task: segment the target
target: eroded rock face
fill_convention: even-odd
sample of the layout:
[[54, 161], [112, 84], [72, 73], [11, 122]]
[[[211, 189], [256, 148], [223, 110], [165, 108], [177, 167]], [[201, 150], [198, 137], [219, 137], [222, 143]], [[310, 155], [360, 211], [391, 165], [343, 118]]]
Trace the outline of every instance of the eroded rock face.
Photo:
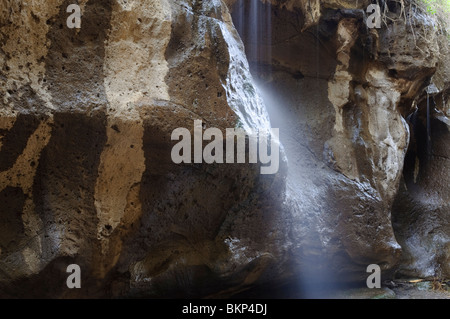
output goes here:
[[[448, 276], [448, 155], [448, 80], [443, 56], [448, 48], [440, 42], [422, 16], [410, 16], [427, 33], [430, 44], [412, 42], [408, 24], [389, 22], [379, 30], [367, 30], [361, 12], [367, 2], [335, 1], [271, 1], [272, 36], [261, 48], [271, 53], [249, 57], [259, 87], [255, 87], [243, 49], [258, 48], [258, 44], [243, 36], [244, 48], [229, 10], [235, 15], [238, 6], [249, 1], [154, 0], [150, 1], [92, 0], [79, 1], [83, 12], [81, 29], [69, 29], [66, 25], [68, 0], [22, 3], [10, 0], [0, 10], [0, 297], [230, 297], [254, 287], [281, 286], [289, 282], [307, 291], [310, 282], [365, 282], [367, 264], [378, 263], [386, 276], [401, 262], [401, 270], [410, 274]], [[202, 119], [204, 127], [258, 129], [280, 127], [282, 148], [279, 173], [261, 176], [259, 164], [174, 164], [170, 156], [173, 144], [171, 133], [175, 128], [186, 127], [192, 134], [195, 119]], [[433, 97], [440, 112], [431, 112], [432, 157], [423, 158], [424, 90], [433, 74], [440, 91]], [[82, 290], [65, 289], [66, 267], [74, 262], [82, 268]], [[416, 125], [405, 120], [417, 104]], [[392, 18], [402, 9], [391, 4]], [[407, 159], [419, 157], [419, 168]], [[430, 248], [436, 252], [427, 260]], [[443, 176], [436, 185], [434, 176]], [[391, 211], [395, 214], [392, 228]]]
[[[277, 204], [269, 198], [283, 193], [283, 173], [266, 178], [259, 176], [259, 166], [255, 164], [221, 165], [192, 164], [176, 165], [171, 161], [171, 133], [175, 128], [185, 127], [192, 131], [194, 120], [201, 119], [206, 127], [257, 129], [269, 128], [268, 117], [251, 79], [240, 39], [233, 27], [226, 6], [219, 1], [208, 1], [203, 4], [191, 1], [99, 1], [81, 1], [82, 25], [80, 29], [69, 29], [66, 25], [68, 1], [52, 1], [41, 5], [7, 1], [1, 12], [2, 83], [1, 132], [1, 204], [0, 283], [2, 296], [82, 297], [105, 296], [203, 296], [229, 289], [228, 295], [252, 283], [273, 263], [279, 250], [266, 235], [273, 230], [271, 207]], [[83, 272], [83, 288], [77, 292], [64, 289], [66, 267], [71, 263], [79, 264]], [[255, 234], [255, 240], [238, 236], [245, 231], [240, 224], [248, 218], [266, 232]]]
[[[445, 78], [445, 62], [439, 60], [446, 56], [447, 44], [435, 34], [432, 24], [421, 12], [399, 17], [402, 7], [390, 1], [385, 9], [388, 16], [380, 29], [367, 29], [363, 12], [368, 4], [319, 1], [313, 3], [320, 7], [313, 24], [304, 17], [309, 12], [298, 2], [272, 1], [272, 17], [271, 60], [261, 59], [252, 63], [252, 69], [258, 80], [274, 126], [281, 126], [281, 141], [285, 147], [288, 160], [287, 207], [293, 221], [290, 235], [292, 271], [299, 273], [301, 279], [313, 276], [326, 280], [363, 280], [365, 268], [369, 263], [378, 263], [385, 271], [385, 276], [405, 262], [414, 244], [405, 244], [403, 231], [411, 237], [413, 230], [407, 231], [397, 224], [392, 228], [392, 204], [397, 201], [398, 188], [403, 182], [404, 160], [414, 134], [406, 118], [414, 109], [416, 102], [422, 99], [423, 90], [436, 70], [440, 79]], [[420, 237], [429, 243], [422, 251], [421, 258], [435, 267], [445, 267], [447, 235], [443, 235], [434, 241]], [[442, 235], [447, 233], [448, 220], [444, 209], [434, 213], [439, 222], [426, 221], [425, 212], [416, 227], [437, 227]], [[437, 167], [428, 170], [430, 180], [445, 173], [446, 165], [436, 163]], [[236, 17], [241, 15], [235, 11], [249, 8], [245, 1], [234, 2], [232, 13]], [[256, 44], [244, 35], [244, 45], [252, 47]], [[437, 258], [424, 252], [431, 249], [439, 251]], [[438, 145], [446, 145], [445, 138], [440, 134]], [[402, 216], [414, 213], [403, 206]], [[441, 198], [439, 205], [446, 205], [446, 200]], [[436, 190], [447, 187], [436, 184]], [[408, 269], [418, 269], [409, 263]], [[447, 272], [438, 274], [446, 278]], [[429, 229], [421, 232], [427, 235]]]
[[410, 276], [423, 277], [448, 277], [449, 271], [449, 204], [450, 200], [448, 191], [449, 182], [448, 178], [449, 166], [449, 130], [448, 103], [447, 99], [449, 83], [448, 62], [448, 48], [444, 45], [448, 39], [440, 38], [440, 45], [442, 53], [439, 59], [437, 70], [432, 79], [432, 86], [435, 90], [420, 97], [416, 110], [408, 116], [408, 121], [412, 131], [411, 144], [405, 159], [405, 166], [399, 192], [393, 206], [393, 223], [399, 241], [404, 249], [400, 271]]

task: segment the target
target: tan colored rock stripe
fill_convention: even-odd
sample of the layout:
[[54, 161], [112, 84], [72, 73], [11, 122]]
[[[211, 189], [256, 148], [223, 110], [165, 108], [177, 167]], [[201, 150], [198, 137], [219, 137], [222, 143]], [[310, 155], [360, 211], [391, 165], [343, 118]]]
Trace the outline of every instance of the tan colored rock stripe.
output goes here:
[[12, 20], [13, 24], [5, 26], [2, 31], [8, 36], [6, 43], [2, 46], [2, 50], [12, 58], [5, 62], [9, 71], [5, 71], [7, 80], [4, 86], [5, 90], [19, 88], [25, 85], [29, 85], [39, 96], [44, 102], [47, 108], [54, 109], [50, 94], [46, 91], [41, 82], [45, 72], [45, 62], [40, 59], [47, 55], [49, 44], [46, 38], [47, 33], [50, 27], [46, 22], [47, 20], [58, 13], [59, 6], [62, 4], [63, 0], [54, 0], [42, 1], [36, 0], [23, 2], [21, 1], [12, 0], [5, 6], [16, 12], [9, 16]]
[[[18, 158], [12, 168], [6, 171], [0, 173], [0, 192], [9, 186], [22, 188], [23, 192], [27, 197], [24, 207], [22, 216], [25, 232], [37, 245], [38, 252], [27, 247], [25, 247], [22, 252], [23, 257], [27, 265], [28, 270], [32, 273], [38, 271], [40, 263], [38, 256], [41, 247], [39, 238], [35, 230], [41, 229], [42, 222], [35, 213], [33, 199], [33, 192], [32, 188], [41, 153], [49, 141], [51, 134], [51, 125], [54, 120], [50, 117], [42, 122], [28, 140], [27, 145], [23, 152]], [[29, 165], [34, 160], [35, 165]]]
[[[15, 117], [4, 115], [0, 113], [0, 130], [9, 131], [13, 126], [16, 120], [16, 117]], [[0, 152], [3, 145], [2, 139], [0, 137]]]
[[[107, 112], [108, 119], [107, 134], [107, 144], [100, 157], [99, 175], [95, 187], [95, 205], [99, 221], [97, 234], [102, 243], [102, 254], [115, 255], [114, 260], [105, 261], [111, 268], [117, 260], [117, 254], [110, 252], [108, 236], [126, 219], [124, 215], [129, 204], [127, 200], [131, 191], [139, 193], [139, 186], [145, 167], [143, 144], [144, 126], [135, 102], [145, 97], [157, 99], [169, 100], [168, 90], [164, 80], [168, 70], [164, 55], [171, 36], [170, 7], [167, 1], [155, 1], [148, 3], [132, 4], [140, 7], [132, 9], [120, 2], [114, 3], [111, 21], [112, 28], [105, 49], [105, 57], [104, 68], [105, 75], [104, 84], [109, 106]], [[120, 245], [114, 245], [118, 250]]]
[[351, 19], [344, 19], [339, 22], [337, 33], [340, 45], [337, 51], [337, 58], [338, 62], [333, 80], [328, 83], [328, 96], [335, 109], [336, 113], [335, 129], [337, 133], [344, 132], [342, 114], [342, 107], [349, 101], [350, 87], [350, 81], [352, 80], [352, 76], [348, 73], [348, 69], [350, 60], [350, 51], [354, 44], [356, 39], [355, 32], [357, 31], [356, 22]]

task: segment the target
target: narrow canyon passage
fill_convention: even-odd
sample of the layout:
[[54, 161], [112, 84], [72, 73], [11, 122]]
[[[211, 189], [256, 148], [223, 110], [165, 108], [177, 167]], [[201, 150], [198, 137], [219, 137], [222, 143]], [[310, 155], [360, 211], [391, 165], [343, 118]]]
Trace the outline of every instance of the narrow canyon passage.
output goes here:
[[[412, 297], [400, 289], [408, 285], [428, 285], [426, 296], [439, 292], [446, 299], [450, 272], [450, 44], [447, 0], [425, 3], [421, 0], [385, 0], [370, 13], [371, 1], [297, 0], [84, 0], [21, 1], [4, 0], [0, 6], [0, 298], [330, 298], [337, 290], [349, 298], [351, 289], [369, 290], [367, 269], [378, 269], [383, 298]], [[227, 161], [227, 143], [236, 139], [225, 134], [228, 130], [248, 134], [239, 155], [237, 144], [230, 147], [242, 161]], [[254, 144], [250, 133], [264, 131], [279, 128], [279, 143]], [[69, 287], [67, 268], [81, 270], [81, 287]], [[264, 170], [269, 155], [260, 151], [271, 149], [273, 171]], [[79, 17], [67, 10], [73, 5], [80, 10]], [[369, 24], [375, 14], [379, 27]], [[80, 25], [69, 23], [79, 18]]]

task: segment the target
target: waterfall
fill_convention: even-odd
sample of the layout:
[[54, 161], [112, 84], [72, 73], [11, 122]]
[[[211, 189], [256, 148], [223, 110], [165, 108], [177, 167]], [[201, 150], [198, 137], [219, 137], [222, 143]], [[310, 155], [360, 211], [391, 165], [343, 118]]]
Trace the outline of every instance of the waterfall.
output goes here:
[[248, 63], [245, 55], [243, 51], [242, 43], [235, 31], [230, 30], [225, 23], [220, 23], [221, 31], [223, 36], [227, 43], [230, 54], [230, 60], [228, 73], [226, 83], [223, 84], [227, 93], [227, 101], [239, 117], [240, 126], [246, 131], [250, 132], [254, 130], [270, 130], [270, 124], [269, 116], [259, 91], [255, 84], [249, 71]]
[[[321, 213], [326, 211], [325, 203], [319, 202], [315, 199], [327, 196], [327, 188], [316, 182], [321, 180], [322, 176], [317, 176], [315, 171], [311, 171], [311, 165], [317, 164], [311, 152], [303, 142], [307, 137], [303, 130], [304, 121], [301, 117], [299, 103], [305, 98], [297, 92], [291, 93], [281, 84], [284, 80], [292, 88], [304, 89], [307, 97], [311, 97], [297, 75], [285, 73], [282, 67], [277, 69], [271, 67], [278, 64], [272, 57], [272, 48], [275, 47], [272, 32], [273, 25], [277, 25], [277, 32], [280, 22], [274, 13], [272, 17], [272, 6], [269, 0], [237, 0], [232, 10], [233, 22], [245, 46], [246, 55], [252, 75], [269, 114], [272, 127], [279, 128], [280, 136], [279, 138], [288, 167], [286, 179], [286, 204], [294, 217], [294, 222], [286, 229], [286, 233], [291, 233], [294, 239], [309, 237], [314, 247], [300, 248], [308, 251], [298, 258], [298, 263], [295, 267], [298, 277], [292, 281], [288, 286], [305, 298], [315, 298], [320, 297], [327, 293], [327, 289], [337, 289], [335, 274], [330, 270], [332, 266], [326, 256], [316, 248], [329, 243], [328, 230], [321, 225]], [[318, 53], [312, 63], [316, 63], [316, 82], [319, 78], [320, 58]], [[316, 36], [316, 51], [320, 52], [319, 36]], [[304, 57], [303, 52], [294, 52], [300, 59]], [[277, 34], [277, 43], [284, 37]], [[277, 58], [283, 54], [278, 51]], [[299, 249], [292, 249], [296, 254]], [[318, 26], [315, 31], [318, 35]], [[314, 212], [310, 213], [313, 206]]]
[[267, 0], [238, 0], [238, 1], [234, 8], [233, 16], [235, 17], [234, 22], [236, 28], [246, 46], [246, 55], [253, 72], [262, 73], [270, 72], [270, 67], [272, 60], [272, 51], [271, 47], [272, 43], [272, 22], [271, 3]]
[[[220, 24], [222, 33], [228, 45], [230, 53], [230, 63], [227, 80], [224, 84], [227, 94], [227, 98], [230, 105], [239, 117], [241, 127], [248, 131], [255, 129], [260, 129], [269, 130], [271, 126], [266, 107], [261, 97], [261, 93], [257, 85], [253, 79], [256, 74], [261, 78], [261, 71], [267, 72], [270, 68], [272, 56], [271, 53], [272, 35], [271, 24], [271, 5], [270, 1], [264, 0], [238, 0], [235, 4], [233, 12], [233, 21], [236, 30], [231, 30], [223, 23]], [[264, 64], [263, 68], [257, 67]], [[245, 48], [242, 43], [246, 43]], [[255, 74], [252, 75], [248, 70]]]

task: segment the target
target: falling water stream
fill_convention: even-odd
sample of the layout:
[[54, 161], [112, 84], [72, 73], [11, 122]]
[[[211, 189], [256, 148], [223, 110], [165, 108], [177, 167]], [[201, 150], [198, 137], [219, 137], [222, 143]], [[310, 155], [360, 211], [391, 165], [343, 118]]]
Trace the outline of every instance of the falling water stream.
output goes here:
[[259, 72], [263, 71], [260, 66], [263, 65], [270, 68], [272, 57], [272, 14], [270, 1], [263, 2], [260, 0], [252, 0], [248, 1], [244, 0], [238, 0], [233, 14], [235, 26], [243, 41], [246, 45], [246, 55], [253, 72]]
[[[300, 90], [306, 89], [298, 85], [299, 92], [291, 93], [281, 86], [273, 67], [273, 49], [277, 47], [273, 40], [273, 24], [278, 23], [274, 15], [270, 1], [260, 0], [238, 0], [235, 4], [232, 11], [233, 22], [245, 46], [245, 51], [252, 75], [269, 114], [272, 127], [280, 128], [280, 142], [284, 146], [288, 162], [288, 174], [287, 179], [288, 197], [292, 197], [296, 207], [293, 214], [297, 214], [297, 220], [309, 219], [311, 227], [308, 231], [314, 231], [317, 215], [308, 213], [315, 204], [313, 199], [319, 197], [316, 193], [322, 191], [320, 187], [316, 187], [310, 182], [314, 180], [314, 171], [309, 170], [308, 165], [302, 163], [306, 149], [300, 142], [304, 137], [299, 122], [302, 122], [299, 104], [305, 99], [314, 99], [313, 95], [300, 96]], [[330, 282], [333, 275], [319, 269], [319, 264], [326, 264], [325, 258], [318, 253], [309, 261], [302, 260], [301, 274], [298, 283], [292, 283], [295, 287], [287, 288], [297, 290], [291, 297], [300, 295], [307, 298], [321, 297], [322, 291], [317, 290], [317, 281]], [[299, 237], [306, 233], [300, 224], [292, 226], [293, 231], [300, 233]], [[317, 54], [314, 62], [318, 71], [320, 62], [319, 54]], [[319, 53], [319, 43], [317, 39], [315, 48]], [[298, 58], [302, 59], [302, 52], [298, 52]], [[315, 82], [320, 77], [317, 70]], [[319, 211], [319, 207], [315, 207], [314, 211]], [[310, 216], [305, 218], [304, 213]], [[321, 101], [309, 101], [319, 103]], [[329, 284], [325, 289], [333, 285]], [[292, 95], [298, 97], [293, 99]]]

